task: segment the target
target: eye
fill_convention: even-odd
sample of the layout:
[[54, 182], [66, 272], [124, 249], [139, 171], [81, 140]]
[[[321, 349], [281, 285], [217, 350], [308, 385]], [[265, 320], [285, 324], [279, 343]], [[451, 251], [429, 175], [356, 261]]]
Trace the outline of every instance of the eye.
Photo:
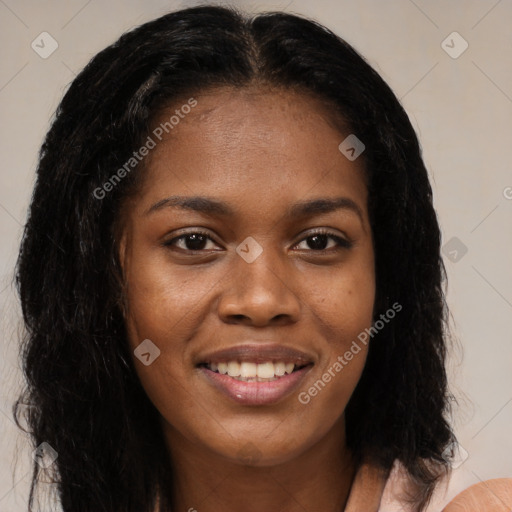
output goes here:
[[[335, 251], [345, 247], [347, 249], [352, 247], [353, 243], [348, 240], [343, 238], [336, 234], [326, 230], [319, 230], [309, 234], [296, 247], [300, 250], [312, 250], [316, 252], [331, 251]], [[170, 247], [175, 247], [183, 251], [198, 252], [214, 250], [217, 246], [208, 233], [197, 231], [185, 233], [168, 241], [164, 242], [163, 246]], [[310, 247], [298, 247], [302, 244], [306, 244]], [[212, 244], [208, 247], [209, 242]]]
[[[336, 234], [325, 230], [318, 230], [317, 232], [311, 233], [300, 242], [296, 247], [298, 247], [302, 244], [307, 243], [309, 247], [298, 248], [301, 250], [325, 251], [336, 250], [343, 248], [347, 249], [352, 247], [353, 243], [348, 240], [343, 238]], [[329, 245], [329, 240], [332, 243]]]
[[[198, 231], [188, 232], [163, 243], [166, 246], [170, 246], [178, 248], [185, 251], [201, 251], [214, 249], [216, 246], [210, 236], [206, 233]], [[212, 243], [214, 247], [207, 247], [209, 241]]]

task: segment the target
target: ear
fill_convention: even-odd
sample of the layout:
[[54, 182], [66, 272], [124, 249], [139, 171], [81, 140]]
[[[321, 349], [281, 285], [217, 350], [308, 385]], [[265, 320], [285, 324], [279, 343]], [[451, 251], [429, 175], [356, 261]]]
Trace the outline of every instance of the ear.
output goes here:
[[125, 274], [126, 270], [127, 246], [128, 246], [127, 239], [127, 231], [123, 229], [120, 239], [116, 244], [118, 253], [119, 262], [123, 275]]
[[123, 317], [126, 321], [127, 316], [128, 306], [126, 299], [127, 295], [127, 290], [129, 267], [129, 261], [131, 242], [131, 237], [129, 229], [119, 229], [116, 235], [114, 244], [117, 255], [118, 265], [116, 262], [118, 283], [121, 290], [121, 294], [118, 301], [118, 306], [120, 309]]
[[132, 245], [132, 232], [129, 220], [124, 220], [116, 227], [115, 238], [115, 244], [121, 272], [123, 276], [126, 276], [129, 271], [130, 253]]

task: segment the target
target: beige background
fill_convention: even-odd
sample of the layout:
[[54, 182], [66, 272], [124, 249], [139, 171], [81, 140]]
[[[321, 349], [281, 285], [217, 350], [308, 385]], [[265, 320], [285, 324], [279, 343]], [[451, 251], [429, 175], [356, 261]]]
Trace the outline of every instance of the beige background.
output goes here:
[[[469, 456], [454, 472], [447, 495], [429, 510], [439, 510], [438, 506], [467, 486], [482, 480], [512, 475], [512, 443], [509, 430], [512, 421], [512, 139], [512, 2], [508, 0], [413, 0], [315, 0], [248, 2], [242, 0], [232, 3], [249, 11], [283, 10], [312, 16], [346, 39], [367, 58], [400, 97], [420, 137], [434, 189], [436, 206], [442, 227], [444, 244], [455, 236], [469, 251], [455, 263], [447, 250], [446, 264], [449, 276], [448, 301], [458, 342], [450, 361], [450, 384], [460, 404], [453, 421], [461, 444]], [[55, 108], [69, 83], [94, 54], [115, 40], [123, 31], [174, 9], [197, 2], [122, 0], [60, 0], [30, 1], [0, 0], [0, 107], [1, 111], [0, 234], [1, 373], [0, 422], [0, 511], [15, 512], [24, 510], [29, 478], [30, 447], [11, 422], [11, 406], [22, 381], [16, 352], [20, 328], [19, 309], [12, 284], [12, 271], [33, 184], [38, 150]], [[31, 49], [31, 42], [44, 30], [57, 40], [59, 47], [48, 59], [43, 59]], [[440, 45], [455, 30], [470, 44], [467, 50], [455, 60]], [[448, 44], [459, 50], [461, 41], [448, 39]], [[17, 453], [18, 465], [13, 473], [13, 461]]]

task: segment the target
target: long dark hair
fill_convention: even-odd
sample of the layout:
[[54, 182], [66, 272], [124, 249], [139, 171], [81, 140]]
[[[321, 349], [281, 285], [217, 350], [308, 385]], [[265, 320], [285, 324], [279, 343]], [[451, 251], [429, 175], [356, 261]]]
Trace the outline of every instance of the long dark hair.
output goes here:
[[[432, 193], [417, 137], [400, 103], [383, 80], [350, 45], [324, 27], [308, 19], [284, 13], [268, 13], [249, 18], [230, 8], [203, 6], [174, 12], [138, 27], [95, 56], [72, 83], [59, 106], [41, 150], [36, 182], [17, 265], [17, 282], [26, 329], [22, 358], [28, 386], [14, 408], [18, 420], [22, 404], [29, 404], [27, 422], [35, 447], [46, 441], [59, 456], [45, 472], [57, 483], [64, 512], [150, 512], [159, 503], [162, 511], [169, 507], [168, 489], [172, 474], [156, 411], [139, 384], [128, 349], [122, 309], [122, 278], [117, 253], [116, 232], [120, 206], [142, 175], [142, 164], [106, 193], [97, 192], [146, 140], [152, 120], [165, 105], [215, 86], [267, 85], [307, 92], [323, 100], [366, 145], [364, 155], [369, 193], [368, 204], [374, 241], [377, 282], [375, 318], [396, 301], [404, 308], [371, 342], [366, 367], [346, 411], [347, 443], [358, 461], [369, 459], [387, 469], [400, 460], [416, 485], [413, 499], [419, 511], [428, 501], [437, 480], [447, 467], [442, 453], [454, 437], [445, 418], [447, 410], [447, 382], [444, 365], [446, 346], [446, 307], [442, 286], [445, 275], [440, 253], [440, 232], [432, 202]], [[35, 462], [29, 503], [31, 507], [45, 473]]]

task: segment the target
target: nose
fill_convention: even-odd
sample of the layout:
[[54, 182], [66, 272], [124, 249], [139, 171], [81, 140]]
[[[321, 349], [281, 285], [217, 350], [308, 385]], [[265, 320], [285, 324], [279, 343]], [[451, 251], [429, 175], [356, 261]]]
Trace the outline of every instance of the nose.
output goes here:
[[284, 325], [298, 322], [301, 310], [301, 301], [298, 295], [298, 284], [291, 271], [286, 271], [285, 263], [279, 263], [278, 256], [273, 255], [270, 250], [265, 250], [253, 263], [248, 263], [236, 255], [234, 266], [218, 303], [218, 315], [225, 323], [238, 323], [262, 327], [268, 325]]

